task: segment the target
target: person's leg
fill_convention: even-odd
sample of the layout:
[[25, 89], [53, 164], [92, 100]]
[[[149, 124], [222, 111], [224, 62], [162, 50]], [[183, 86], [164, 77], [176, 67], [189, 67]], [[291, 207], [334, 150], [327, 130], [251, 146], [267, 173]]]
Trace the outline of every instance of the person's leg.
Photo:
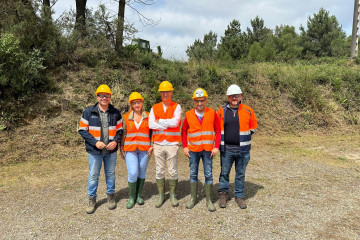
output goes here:
[[171, 146], [165, 146], [167, 157], [168, 169], [170, 177], [170, 188], [169, 192], [171, 204], [175, 207], [179, 205], [178, 201], [176, 198], [176, 191], [178, 180], [177, 161], [178, 163], [178, 152], [179, 146], [177, 145], [173, 145]]
[[117, 153], [115, 152], [111, 153], [109, 153], [105, 154], [103, 159], [104, 163], [104, 170], [106, 179], [107, 189], [106, 193], [109, 194], [113, 194], [115, 191], [115, 181], [116, 177], [115, 174], [115, 170], [117, 158]]
[[104, 155], [104, 160], [103, 158], [104, 164], [104, 170], [106, 178], [107, 190], [108, 207], [111, 211], [112, 210], [116, 208], [115, 193], [115, 178], [116, 180], [115, 171], [117, 157], [117, 153], [115, 152], [113, 153], [109, 153]]
[[164, 151], [164, 146], [158, 145], [159, 144], [154, 144], [154, 153], [156, 168], [156, 181], [159, 194], [159, 197], [154, 206], [158, 208], [161, 207], [165, 200], [165, 159], [166, 155]]
[[233, 162], [233, 154], [228, 151], [224, 151], [226, 152], [221, 152], [220, 158], [221, 162], [221, 172], [219, 178], [219, 190], [218, 188], [219, 196], [219, 205], [222, 209], [226, 207], [227, 196], [229, 189], [229, 176], [230, 172]]
[[128, 181], [129, 195], [129, 199], [126, 207], [129, 209], [133, 207], [135, 205], [136, 197], [136, 189], [137, 181], [139, 170], [139, 166], [138, 151], [128, 151], [130, 152], [126, 152], [126, 154], [125, 159], [128, 172]]
[[136, 182], [139, 174], [139, 162], [138, 155], [136, 151], [128, 151], [130, 152], [126, 152], [125, 159], [127, 169], [128, 173], [128, 182], [132, 183]]
[[190, 209], [194, 207], [197, 201], [198, 178], [198, 170], [200, 158], [200, 156], [198, 152], [195, 152], [189, 151], [190, 157], [189, 157], [190, 177], [190, 189], [191, 187], [190, 194], [191, 194], [190, 199], [187, 204], [186, 207], [186, 208]]
[[98, 180], [99, 178], [103, 155], [98, 155], [88, 154], [89, 169], [88, 182], [88, 195], [89, 199], [88, 204], [86, 209], [86, 213], [91, 214], [95, 212], [96, 208], [96, 201], [98, 184]]
[[139, 173], [137, 181], [137, 185], [136, 194], [137, 202], [139, 205], [143, 205], [144, 203], [144, 201], [142, 197], [142, 191], [146, 177], [146, 172], [148, 164], [149, 159], [147, 156], [147, 151], [140, 151], [138, 152], [139, 166]]
[[224, 192], [228, 193], [229, 187], [229, 175], [232, 167], [233, 161], [233, 155], [231, 152], [227, 151], [225, 152], [221, 152], [220, 158], [221, 164], [221, 172], [219, 178], [219, 187], [218, 192]]
[[216, 209], [212, 202], [212, 191], [213, 185], [212, 166], [212, 158], [210, 158], [211, 154], [211, 152], [210, 151], [202, 151], [202, 156], [204, 172], [205, 180], [205, 184], [204, 186], [206, 198], [206, 203], [207, 207], [210, 212], [214, 212]]
[[98, 155], [92, 154], [88, 154], [89, 167], [88, 186], [88, 196], [91, 197], [95, 197], [96, 200], [97, 195], [98, 181], [102, 164], [103, 155], [102, 154]]
[[247, 207], [244, 198], [245, 197], [244, 190], [245, 174], [247, 165], [248, 165], [250, 158], [250, 154], [248, 153], [241, 153], [235, 160], [235, 173], [236, 171], [235, 178], [235, 184], [234, 193], [235, 199], [238, 204], [240, 208], [244, 209]]

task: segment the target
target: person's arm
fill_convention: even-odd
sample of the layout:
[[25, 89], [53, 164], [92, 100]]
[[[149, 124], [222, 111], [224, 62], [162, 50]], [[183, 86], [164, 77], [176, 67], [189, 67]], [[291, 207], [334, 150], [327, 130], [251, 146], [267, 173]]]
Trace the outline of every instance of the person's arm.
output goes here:
[[182, 134], [182, 142], [184, 154], [188, 157], [190, 157], [189, 150], [187, 146], [188, 146], [187, 143], [187, 132], [189, 128], [189, 125], [187, 121], [187, 118], [185, 117], [182, 127], [181, 136]]
[[89, 117], [87, 111], [84, 111], [84, 112], [80, 120], [79, 126], [78, 133], [82, 136], [86, 143], [90, 144], [92, 146], [96, 146], [97, 141], [98, 142], [89, 132], [89, 120], [88, 122]]
[[218, 113], [217, 115], [215, 111], [214, 123], [215, 139], [215, 146], [213, 147], [218, 148], [219, 148], [221, 141], [221, 130], [220, 119], [218, 115]]
[[215, 111], [214, 116], [214, 122], [215, 140], [215, 144], [213, 149], [212, 149], [210, 157], [212, 158], [216, 156], [216, 155], [219, 151], [219, 149], [221, 138], [221, 130], [220, 119]]
[[257, 128], [257, 119], [253, 110], [251, 108], [250, 112], [251, 110], [251, 115], [249, 125], [250, 131], [252, 136], [253, 133], [255, 133], [255, 129]]
[[123, 118], [123, 123], [122, 127], [123, 129], [123, 133], [120, 144], [120, 154], [123, 159], [125, 159], [124, 144], [127, 133], [127, 126], [125, 121], [124, 120]]
[[151, 108], [151, 110], [149, 114], [149, 128], [151, 129], [160, 130], [164, 130], [167, 128], [163, 126], [156, 122], [155, 116], [153, 110], [153, 108]]
[[180, 104], [178, 104], [174, 112], [174, 114], [173, 118], [169, 119], [159, 119], [158, 123], [165, 127], [165, 129], [170, 127], [171, 128], [178, 127], [181, 120], [181, 112], [182, 112]]

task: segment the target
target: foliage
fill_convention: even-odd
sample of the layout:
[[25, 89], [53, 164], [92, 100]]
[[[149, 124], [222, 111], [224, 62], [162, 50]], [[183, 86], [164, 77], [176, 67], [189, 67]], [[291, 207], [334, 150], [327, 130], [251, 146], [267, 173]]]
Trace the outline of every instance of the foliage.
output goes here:
[[39, 50], [35, 49], [26, 54], [20, 47], [20, 42], [13, 34], [3, 33], [0, 39], [0, 87], [1, 99], [14, 98], [20, 98], [42, 90], [49, 83], [44, 72], [45, 68], [42, 64], [43, 58], [42, 58]]
[[291, 61], [295, 61], [295, 60], [300, 58], [301, 57], [302, 47], [300, 47], [299, 42], [300, 44], [300, 39], [299, 35], [295, 32], [295, 27], [287, 25], [282, 25], [280, 26], [276, 26], [275, 31], [274, 38], [274, 42], [276, 54], [276, 59], [279, 60], [288, 62]]
[[220, 43], [218, 46], [219, 53], [220, 59], [222, 59], [227, 56], [228, 56], [232, 57], [230, 58], [236, 60], [243, 58], [247, 56], [249, 47], [248, 46], [247, 38], [246, 34], [241, 31], [241, 25], [239, 21], [237, 20], [233, 20], [227, 28], [223, 37], [221, 37]]
[[313, 17], [308, 17], [307, 26], [307, 30], [302, 26], [300, 27], [301, 33], [301, 45], [303, 48], [303, 52], [307, 57], [312, 55], [317, 57], [334, 56], [331, 46], [333, 42], [337, 39], [345, 39], [345, 34], [341, 28], [335, 16], [330, 16], [328, 11], [323, 8], [321, 8], [318, 13], [314, 13]]
[[203, 41], [199, 40], [201, 39], [196, 39], [193, 45], [189, 46], [186, 51], [186, 52], [190, 59], [198, 60], [201, 59], [205, 59], [210, 60], [214, 58], [216, 54], [217, 34], [210, 31], [209, 33], [204, 35]]
[[262, 47], [265, 46], [266, 42], [272, 37], [272, 30], [264, 26], [264, 20], [256, 16], [256, 18], [251, 20], [250, 21], [252, 29], [248, 28], [247, 29], [248, 42], [251, 46], [254, 42], [259, 42]]

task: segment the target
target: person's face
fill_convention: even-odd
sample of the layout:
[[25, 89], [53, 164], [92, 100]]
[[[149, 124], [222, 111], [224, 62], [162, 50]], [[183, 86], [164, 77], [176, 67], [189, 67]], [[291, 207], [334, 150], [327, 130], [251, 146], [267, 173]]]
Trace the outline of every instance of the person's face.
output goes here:
[[202, 97], [194, 99], [194, 101], [195, 109], [199, 112], [203, 112], [205, 109], [207, 100], [206, 97]]
[[173, 92], [171, 91], [164, 91], [160, 92], [160, 95], [163, 102], [170, 102], [172, 97]]
[[100, 105], [106, 107], [109, 105], [111, 99], [111, 95], [107, 93], [98, 93], [97, 96], [97, 100]]
[[131, 107], [133, 111], [138, 112], [142, 111], [143, 107], [143, 101], [141, 100], [134, 100], [132, 101], [131, 102]]
[[237, 106], [240, 104], [242, 95], [240, 94], [236, 94], [232, 95], [228, 95], [227, 97], [230, 104], [230, 106], [236, 107]]

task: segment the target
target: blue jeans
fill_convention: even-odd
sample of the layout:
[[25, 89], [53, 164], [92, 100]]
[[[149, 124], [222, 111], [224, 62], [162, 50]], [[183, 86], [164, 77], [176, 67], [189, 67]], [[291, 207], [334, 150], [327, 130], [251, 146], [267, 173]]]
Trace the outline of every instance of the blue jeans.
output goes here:
[[197, 182], [198, 180], [198, 173], [200, 158], [202, 158], [204, 171], [205, 180], [205, 184], [212, 184], [213, 182], [212, 169], [212, 158], [210, 158], [211, 152], [209, 151], [204, 151], [204, 150], [200, 152], [195, 152], [189, 151], [190, 156], [189, 160], [190, 174], [190, 182]]
[[138, 150], [126, 152], [126, 154], [125, 158], [128, 174], [128, 182], [129, 182], [133, 183], [137, 181], [137, 178], [145, 179], [146, 177], [146, 172], [148, 164], [149, 159], [147, 156], [147, 151], [140, 151], [137, 149]]
[[107, 189], [106, 193], [111, 194], [115, 192], [115, 170], [117, 157], [117, 153], [115, 151], [114, 153], [98, 154], [90, 154], [89, 152], [88, 158], [89, 162], [89, 166], [88, 189], [88, 195], [91, 197], [97, 197], [97, 194], [96, 194], [98, 186], [98, 181], [102, 164], [103, 161], [104, 163], [104, 169], [106, 180]]
[[228, 193], [229, 187], [229, 176], [232, 166], [233, 162], [235, 162], [235, 179], [234, 196], [240, 198], [244, 198], [244, 191], [245, 171], [250, 159], [250, 152], [245, 153], [237, 152], [225, 151], [221, 153], [221, 171], [219, 179], [219, 192], [224, 191]]

